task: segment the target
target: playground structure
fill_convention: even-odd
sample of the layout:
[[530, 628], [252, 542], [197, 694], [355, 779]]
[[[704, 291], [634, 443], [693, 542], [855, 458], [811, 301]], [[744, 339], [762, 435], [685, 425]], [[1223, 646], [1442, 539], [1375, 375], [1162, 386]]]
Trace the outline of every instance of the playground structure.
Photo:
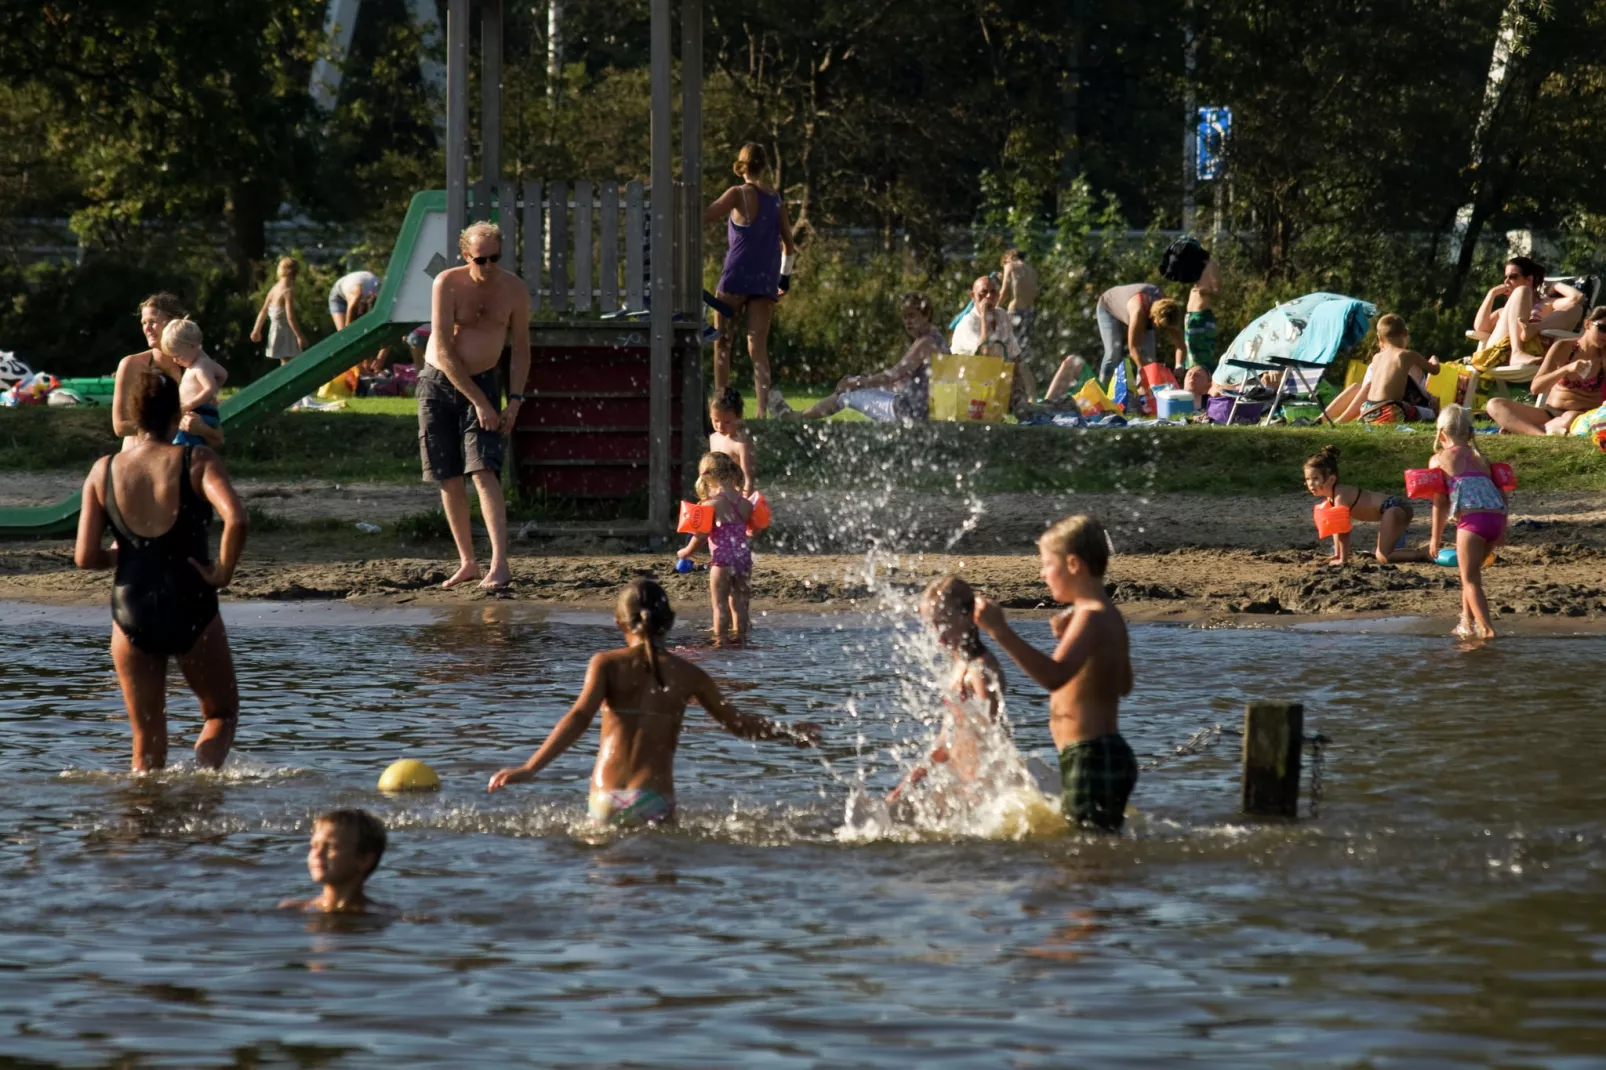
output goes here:
[[[517, 265], [532, 297], [532, 369], [526, 389], [535, 396], [520, 415], [512, 452], [521, 491], [548, 500], [566, 500], [571, 513], [604, 522], [589, 526], [547, 525], [560, 532], [658, 536], [673, 533], [675, 498], [694, 471], [702, 423], [700, 218], [702, 87], [702, 2], [681, 0], [682, 88], [681, 180], [672, 175], [671, 0], [651, 0], [651, 192], [639, 183], [515, 180], [506, 175], [500, 146], [504, 0], [478, 0], [482, 48], [479, 176], [470, 182], [468, 77], [471, 0], [449, 0], [447, 11], [447, 188], [413, 196], [372, 310], [288, 363], [227, 398], [220, 408], [224, 431], [237, 431], [278, 413], [414, 325], [429, 322], [432, 278], [460, 260], [456, 236], [470, 220], [493, 220], [504, 230], [504, 267]], [[0, 509], [0, 536], [46, 536], [73, 530], [78, 510], [77, 494], [52, 506]], [[644, 498], [645, 518], [621, 515]]]

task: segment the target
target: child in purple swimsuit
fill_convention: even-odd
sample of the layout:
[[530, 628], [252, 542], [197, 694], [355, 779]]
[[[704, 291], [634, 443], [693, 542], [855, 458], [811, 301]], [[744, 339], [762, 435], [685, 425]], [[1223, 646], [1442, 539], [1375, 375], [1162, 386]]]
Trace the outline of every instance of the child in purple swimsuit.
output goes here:
[[710, 452], [701, 459], [695, 488], [702, 504], [715, 510], [714, 524], [709, 535], [695, 535], [678, 556], [685, 559], [698, 550], [706, 539], [711, 549], [709, 577], [713, 614], [713, 639], [716, 646], [726, 643], [726, 614], [728, 609], [731, 625], [730, 641], [735, 645], [745, 644], [748, 635], [752, 558], [748, 543], [747, 525], [755, 505], [740, 494], [744, 478], [740, 466], [726, 453]]
[[1495, 546], [1504, 540], [1507, 505], [1504, 494], [1493, 482], [1490, 464], [1473, 443], [1473, 428], [1468, 410], [1457, 403], [1444, 407], [1437, 420], [1436, 450], [1428, 466], [1444, 472], [1450, 492], [1435, 498], [1429, 552], [1436, 555], [1447, 513], [1455, 518], [1457, 562], [1462, 583], [1461, 619], [1453, 634], [1460, 638], [1494, 638], [1481, 572]]

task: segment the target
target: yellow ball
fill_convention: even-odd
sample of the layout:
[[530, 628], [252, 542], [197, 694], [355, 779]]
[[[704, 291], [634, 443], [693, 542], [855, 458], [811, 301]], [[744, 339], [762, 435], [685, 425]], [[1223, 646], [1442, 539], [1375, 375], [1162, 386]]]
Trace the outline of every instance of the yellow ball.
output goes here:
[[403, 759], [393, 763], [383, 772], [378, 782], [378, 790], [386, 792], [439, 790], [440, 780], [437, 774], [423, 762], [411, 759]]

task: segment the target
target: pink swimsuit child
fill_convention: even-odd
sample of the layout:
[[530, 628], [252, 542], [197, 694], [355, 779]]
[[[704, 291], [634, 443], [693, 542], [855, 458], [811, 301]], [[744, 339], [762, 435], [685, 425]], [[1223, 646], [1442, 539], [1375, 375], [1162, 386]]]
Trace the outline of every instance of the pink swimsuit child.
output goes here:
[[736, 519], [729, 521], [716, 521], [709, 534], [712, 566], [732, 569], [738, 575], [750, 575], [752, 571], [752, 557], [748, 542], [746, 514], [742, 510], [742, 505], [752, 506], [743, 499], [733, 499], [726, 491], [721, 491], [720, 496], [736, 515]]

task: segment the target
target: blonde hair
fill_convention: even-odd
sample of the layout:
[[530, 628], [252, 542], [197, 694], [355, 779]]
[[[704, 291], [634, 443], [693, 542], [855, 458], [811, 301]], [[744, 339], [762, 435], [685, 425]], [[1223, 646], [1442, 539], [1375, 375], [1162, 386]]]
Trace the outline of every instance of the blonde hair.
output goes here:
[[170, 355], [179, 347], [199, 347], [203, 340], [203, 332], [197, 323], [185, 316], [169, 321], [163, 329], [160, 346], [163, 353]]
[[1403, 318], [1397, 314], [1389, 313], [1379, 318], [1376, 325], [1376, 331], [1379, 341], [1385, 344], [1403, 347], [1408, 339], [1409, 335], [1409, 330]]
[[723, 452], [713, 451], [704, 455], [699, 463], [695, 489], [700, 499], [712, 498], [717, 491], [728, 486], [740, 487], [743, 480], [742, 470], [735, 460]]
[[497, 224], [487, 221], [479, 221], [469, 225], [462, 230], [459, 240], [460, 249], [466, 250], [475, 238], [494, 238], [500, 245], [504, 243], [502, 232]]
[[277, 270], [277, 275], [281, 278], [294, 279], [298, 273], [298, 265], [297, 261], [290, 257], [283, 257], [278, 261]]
[[1183, 307], [1176, 301], [1168, 298], [1156, 301], [1150, 311], [1151, 320], [1155, 327], [1165, 329], [1172, 329], [1179, 328], [1183, 321]]
[[1442, 409], [1436, 422], [1437, 433], [1457, 446], [1466, 446], [1482, 456], [1473, 440], [1474, 434], [1470, 411], [1461, 404], [1451, 403]]
[[733, 165], [733, 172], [737, 175], [748, 179], [765, 174], [768, 169], [767, 155], [762, 146], [752, 142], [748, 142], [743, 144]]
[[1083, 514], [1066, 516], [1049, 528], [1040, 538], [1039, 544], [1058, 556], [1076, 556], [1086, 564], [1095, 577], [1101, 578], [1105, 575], [1111, 551], [1110, 540], [1103, 526], [1093, 517]]

